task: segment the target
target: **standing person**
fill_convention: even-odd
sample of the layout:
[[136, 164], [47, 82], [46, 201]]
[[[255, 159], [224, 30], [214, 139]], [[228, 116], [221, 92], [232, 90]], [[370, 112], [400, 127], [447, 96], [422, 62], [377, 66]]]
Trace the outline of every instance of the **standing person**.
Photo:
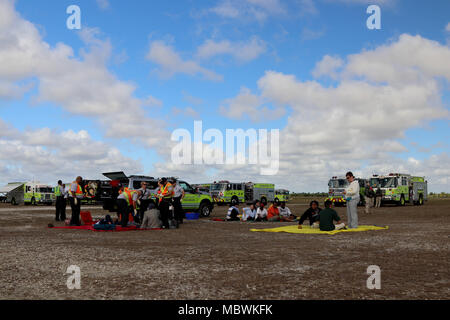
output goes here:
[[350, 229], [358, 228], [358, 221], [357, 206], [360, 200], [360, 190], [359, 183], [354, 177], [353, 172], [347, 172], [346, 177], [347, 181], [349, 182], [349, 186], [345, 189], [343, 193], [346, 197], [348, 225]]
[[375, 208], [379, 208], [381, 206], [382, 196], [382, 191], [379, 184], [378, 183], [375, 195]]
[[168, 229], [169, 229], [170, 210], [170, 206], [172, 201], [173, 195], [173, 188], [172, 183], [168, 182], [167, 178], [161, 178], [159, 182], [160, 188], [158, 198], [159, 196], [159, 206], [163, 228]]
[[65, 188], [61, 180], [59, 180], [57, 185], [54, 190], [54, 194], [56, 198], [55, 206], [56, 212], [55, 222], [56, 221], [65, 221], [66, 217], [65, 214], [66, 202], [65, 197], [66, 191], [65, 193]]
[[140, 196], [138, 200], [139, 208], [139, 212], [138, 214], [139, 218], [139, 222], [141, 222], [142, 223], [144, 216], [145, 211], [147, 210], [149, 205], [151, 201], [151, 193], [149, 189], [147, 188], [148, 186], [147, 182], [141, 182], [141, 188], [137, 190], [141, 192]]
[[370, 213], [370, 208], [374, 206], [374, 201], [375, 193], [369, 182], [367, 182], [366, 187], [364, 192], [365, 202], [365, 213], [368, 214]]
[[185, 196], [185, 192], [183, 188], [180, 185], [177, 180], [173, 179], [172, 178], [174, 196], [173, 194], [173, 202], [174, 212], [175, 218], [179, 224], [183, 223], [184, 214], [181, 201]]
[[84, 196], [84, 194], [83, 190], [81, 186], [82, 181], [82, 177], [78, 176], [75, 181], [71, 184], [69, 191], [69, 201], [71, 206], [72, 212], [70, 223], [71, 226], [79, 226], [81, 225], [80, 220], [81, 202]]

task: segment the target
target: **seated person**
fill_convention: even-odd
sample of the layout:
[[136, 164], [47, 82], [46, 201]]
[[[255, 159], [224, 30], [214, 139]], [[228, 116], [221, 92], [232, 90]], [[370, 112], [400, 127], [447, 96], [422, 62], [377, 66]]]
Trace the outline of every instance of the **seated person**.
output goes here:
[[258, 202], [259, 204], [259, 206], [258, 206], [255, 218], [255, 221], [267, 221], [267, 210], [265, 207], [263, 202]]
[[142, 223], [140, 228], [143, 229], [148, 229], [161, 228], [162, 226], [162, 222], [160, 219], [160, 212], [156, 207], [155, 203], [152, 200], [149, 204], [147, 209], [144, 214]]
[[226, 217], [226, 221], [240, 221], [240, 218], [238, 217], [239, 213], [238, 204], [230, 204], [230, 206]]
[[[319, 227], [321, 231], [331, 231], [336, 230], [345, 229], [345, 224], [340, 222], [342, 221], [341, 220], [337, 213], [333, 208], [332, 210], [332, 203], [330, 200], [326, 200], [325, 203], [325, 209], [320, 212], [319, 215]], [[336, 225], [334, 225], [333, 221], [336, 221]]]
[[252, 203], [249, 208], [243, 208], [242, 222], [243, 221], [254, 221], [256, 216], [257, 209], [256, 208], [255, 203]]
[[292, 221], [296, 219], [296, 216], [292, 214], [289, 208], [287, 207], [286, 206], [286, 202], [284, 201], [282, 201], [280, 206], [279, 209], [280, 217], [285, 217], [283, 218], [290, 220], [288, 221]]
[[323, 209], [319, 208], [319, 203], [314, 200], [310, 202], [310, 208], [307, 209], [301, 217], [299, 221], [299, 229], [302, 229], [302, 225], [305, 220], [308, 219], [311, 227], [312, 226], [313, 226], [315, 222], [319, 222], [319, 214], [322, 210]]

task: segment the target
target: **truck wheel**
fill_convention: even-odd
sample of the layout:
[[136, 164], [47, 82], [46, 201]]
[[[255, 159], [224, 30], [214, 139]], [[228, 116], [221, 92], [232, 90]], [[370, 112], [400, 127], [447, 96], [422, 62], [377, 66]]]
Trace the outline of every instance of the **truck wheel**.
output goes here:
[[266, 206], [267, 204], [267, 199], [264, 197], [261, 198], [261, 203], [265, 204], [263, 205]]
[[239, 199], [235, 196], [233, 196], [231, 200], [231, 202], [234, 206], [235, 205], [239, 203]]
[[210, 203], [205, 201], [206, 202], [202, 202], [199, 208], [200, 215], [203, 217], [209, 217], [211, 213], [211, 205]]

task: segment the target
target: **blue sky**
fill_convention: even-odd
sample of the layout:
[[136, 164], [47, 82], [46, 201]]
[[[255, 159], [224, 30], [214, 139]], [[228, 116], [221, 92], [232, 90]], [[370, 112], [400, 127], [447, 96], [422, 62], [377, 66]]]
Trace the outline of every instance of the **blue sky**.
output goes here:
[[[13, 6], [23, 21], [30, 21], [39, 32], [42, 41], [48, 43], [53, 50], [59, 42], [73, 48], [74, 59], [83, 61], [81, 51], [89, 51], [89, 47], [79, 34], [85, 30], [96, 30], [95, 38], [111, 45], [111, 54], [105, 62], [106, 69], [120, 81], [134, 85], [133, 97], [143, 100], [150, 96], [158, 100], [158, 105], [143, 107], [147, 117], [161, 124], [170, 132], [177, 128], [193, 129], [193, 119], [202, 120], [204, 128], [216, 128], [223, 131], [228, 128], [258, 128], [288, 130], [289, 119], [299, 110], [288, 103], [284, 105], [272, 97], [268, 97], [258, 83], [270, 71], [293, 76], [300, 83], [316, 82], [325, 88], [339, 87], [343, 80], [339, 77], [315, 77], [312, 73], [318, 63], [327, 55], [347, 61], [349, 55], [356, 55], [398, 42], [401, 35], [405, 34], [436, 42], [448, 50], [450, 31], [445, 30], [450, 21], [450, 1], [438, 0], [432, 2], [420, 1], [307, 0], [299, 1], [258, 0], [248, 1], [123, 1], [119, 0], [97, 1], [64, 1], [42, 0], [38, 4], [34, 1], [17, 0]], [[115, 136], [107, 133], [98, 118], [75, 113], [59, 102], [48, 98], [36, 104], [36, 98], [40, 93], [40, 76], [31, 76], [20, 80], [23, 87], [29, 82], [36, 84], [19, 97], [0, 99], [0, 111], [2, 121], [22, 132], [49, 128], [58, 133], [68, 130], [88, 132], [91, 139], [118, 149], [126, 157], [138, 162], [143, 173], [152, 173], [157, 169], [155, 165], [165, 161], [167, 155], [159, 151], [154, 145], [148, 146], [130, 141], [135, 137]], [[410, 158], [424, 162], [419, 172], [427, 174], [425, 161], [435, 154], [448, 160], [449, 117], [438, 116], [414, 122], [412, 126], [400, 129], [394, 139], [407, 149], [386, 153], [399, 161], [399, 167]], [[252, 121], [252, 114], [243, 113], [231, 118], [223, 116], [220, 107], [228, 108], [228, 102], [238, 96], [243, 88], [264, 100], [263, 104], [274, 110], [285, 109], [281, 116], [269, 116], [260, 121]], [[184, 61], [194, 61], [197, 66], [222, 77], [220, 81], [208, 79], [201, 71], [190, 74], [181, 71], [171, 75], [155, 58], [148, 59], [150, 47], [156, 43], [161, 43], [177, 54]], [[199, 48], [209, 41], [219, 43], [227, 42], [235, 50], [251, 42], [260, 53], [239, 58], [232, 53], [211, 53], [206, 57], [199, 56]], [[73, 3], [81, 8], [82, 31], [66, 29], [66, 8]], [[366, 28], [367, 6], [374, 3], [381, 7], [382, 30], [370, 30]], [[432, 77], [439, 85], [440, 108], [449, 111], [448, 78], [440, 76]], [[301, 190], [308, 188], [308, 179], [293, 187], [283, 179], [280, 186]], [[448, 191], [448, 175], [443, 179], [436, 179], [436, 185]], [[365, 172], [365, 165], [373, 159], [363, 159], [355, 171]], [[327, 184], [322, 181], [310, 188], [321, 191]], [[23, 163], [21, 173], [24, 177], [31, 174]], [[153, 122], [149, 122], [148, 131], [154, 130]], [[7, 160], [2, 160], [5, 167], [11, 167]], [[322, 125], [317, 118], [317, 129]], [[381, 138], [375, 145], [384, 143]], [[204, 176], [199, 179], [216, 178]], [[180, 175], [187, 173], [181, 169]]]

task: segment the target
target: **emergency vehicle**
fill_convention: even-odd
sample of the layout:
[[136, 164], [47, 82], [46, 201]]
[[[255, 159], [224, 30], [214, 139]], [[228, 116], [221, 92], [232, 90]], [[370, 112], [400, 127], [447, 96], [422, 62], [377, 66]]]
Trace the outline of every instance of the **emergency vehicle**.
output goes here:
[[234, 183], [227, 181], [220, 181], [212, 184], [210, 190], [211, 197], [216, 204], [225, 204], [250, 203], [256, 200], [258, 200], [266, 204], [269, 202], [274, 200], [275, 196], [275, 188], [274, 184], [264, 183], [240, 182]]
[[45, 204], [49, 205], [53, 204], [56, 200], [53, 187], [37, 182], [13, 182], [15, 183], [10, 183], [2, 188], [0, 192], [6, 194], [6, 202], [15, 205], [23, 204], [28, 205], [32, 205]]
[[428, 198], [427, 182], [424, 177], [417, 176], [413, 176], [409, 174], [397, 173], [389, 173], [391, 174], [379, 176], [375, 175], [370, 179], [371, 186], [375, 189], [379, 186], [382, 192], [382, 203], [392, 203], [403, 206], [409, 203], [416, 205], [423, 205]]

